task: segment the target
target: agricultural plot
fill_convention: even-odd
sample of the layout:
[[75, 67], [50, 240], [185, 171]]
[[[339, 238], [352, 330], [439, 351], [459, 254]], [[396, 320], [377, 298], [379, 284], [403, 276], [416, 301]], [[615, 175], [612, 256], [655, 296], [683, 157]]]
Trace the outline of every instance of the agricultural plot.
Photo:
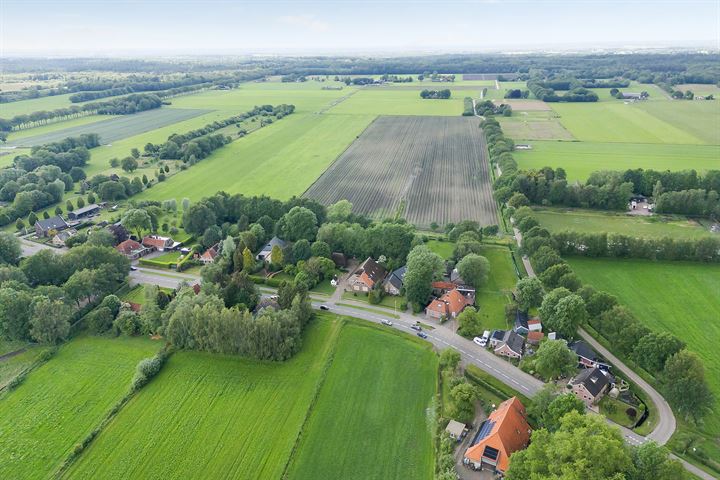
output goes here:
[[559, 232], [571, 230], [593, 233], [607, 232], [642, 237], [653, 237], [696, 238], [713, 235], [708, 229], [694, 220], [659, 216], [645, 217], [616, 214], [587, 210], [544, 209], [535, 211], [535, 216], [543, 227], [552, 232]]
[[[715, 413], [720, 407], [720, 352], [717, 347], [717, 340], [720, 336], [720, 265], [678, 262], [654, 262], [643, 260], [625, 260], [568, 258], [570, 265], [584, 282], [617, 296], [621, 304], [625, 305], [650, 329], [658, 331], [669, 331], [687, 343], [688, 349], [697, 353], [704, 361], [708, 383], [715, 394]], [[720, 416], [709, 413], [700, 429], [717, 438], [720, 434]]]
[[14, 102], [0, 104], [0, 118], [9, 118], [17, 115], [28, 114], [38, 111], [47, 110], [53, 110], [68, 107], [74, 104], [69, 101], [70, 94], [63, 94], [63, 95], [40, 97], [42, 98], [31, 99]]
[[515, 140], [565, 140], [570, 141], [574, 139], [571, 133], [563, 127], [557, 119], [550, 116], [536, 115], [530, 115], [526, 112], [514, 112], [514, 117], [500, 117], [499, 120], [504, 133], [509, 137]]
[[483, 327], [489, 329], [503, 329], [508, 327], [505, 315], [505, 305], [511, 302], [511, 292], [518, 279], [509, 248], [501, 246], [484, 245], [480, 255], [487, 257], [490, 264], [490, 272], [487, 283], [477, 290], [476, 302], [482, 321]]
[[[462, 90], [452, 93], [451, 99], [438, 100], [422, 99], [416, 89], [410, 90], [403, 90], [395, 88], [376, 89], [369, 87], [360, 90], [349, 98], [330, 109], [327, 113], [334, 114], [396, 115], [422, 115], [459, 116], [463, 111], [463, 101], [465, 96], [470, 96], [471, 91]], [[452, 90], [452, 85], [446, 84], [434, 84], [425, 88], [443, 89], [448, 88]], [[475, 89], [478, 93], [481, 88]]]
[[623, 170], [633, 168], [640, 168], [662, 170], [673, 170], [694, 169], [701, 171], [718, 167], [718, 158], [720, 158], [720, 146], [708, 145], [676, 145], [654, 144], [575, 142], [533, 141], [531, 151], [515, 151], [514, 156], [521, 169], [537, 169], [547, 166], [565, 168], [569, 181], [585, 180], [591, 172], [599, 170]]
[[[397, 339], [396, 335], [378, 331], [378, 327], [371, 325], [346, 324], [338, 339], [336, 353], [302, 437], [287, 476], [293, 479], [346, 479], [393, 478], [431, 479], [433, 475], [433, 450], [431, 429], [425, 412], [431, 405], [436, 388], [435, 373], [437, 369], [436, 357], [425, 343]], [[339, 410], [352, 413], [339, 419]]]
[[112, 339], [93, 337], [86, 337], [74, 340], [62, 347], [55, 357], [32, 373], [17, 389], [0, 398], [0, 459], [0, 478], [49, 478], [62, 461], [72, 450], [100, 421], [112, 406], [126, 392], [138, 361], [154, 354], [160, 347], [158, 343], [142, 339]]
[[137, 135], [208, 113], [209, 110], [160, 108], [129, 115], [121, 115], [93, 123], [78, 125], [8, 142], [8, 146], [19, 146], [30, 147], [58, 141], [68, 137], [75, 137], [85, 133], [99, 133], [102, 143], [107, 144], [125, 138]]
[[53, 122], [46, 125], [15, 131], [9, 134], [8, 143], [12, 142], [16, 144], [22, 144], [17, 140], [43, 135], [68, 128], [92, 124], [106, 120], [114, 117], [107, 115], [88, 115], [81, 117], [72, 119]]
[[691, 134], [700, 139], [703, 143], [713, 145], [720, 145], [720, 104], [716, 101], [671, 101], [667, 102], [648, 102], [641, 105], [642, 109], [651, 115]]
[[484, 225], [497, 224], [496, 204], [492, 196], [484, 139], [475, 119], [464, 117], [379, 117], [307, 191], [305, 195], [328, 205], [347, 198], [353, 204], [355, 211], [380, 218], [400, 216], [417, 225], [427, 227], [432, 221], [442, 225], [467, 219], [475, 220]]

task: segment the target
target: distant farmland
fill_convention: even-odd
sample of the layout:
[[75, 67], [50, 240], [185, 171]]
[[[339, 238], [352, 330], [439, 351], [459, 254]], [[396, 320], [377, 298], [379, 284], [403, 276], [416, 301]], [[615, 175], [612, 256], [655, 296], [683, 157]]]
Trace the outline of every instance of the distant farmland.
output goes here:
[[400, 216], [417, 225], [425, 227], [434, 222], [442, 225], [467, 219], [475, 220], [484, 225], [497, 224], [496, 208], [492, 193], [484, 139], [479, 128], [477, 119], [462, 117], [380, 116], [304, 194], [327, 205], [346, 199], [353, 203], [354, 211], [380, 218]]
[[31, 147], [61, 140], [68, 137], [73, 137], [88, 133], [96, 133], [100, 135], [101, 141], [105, 144], [153, 130], [201, 115], [209, 112], [209, 110], [193, 109], [160, 108], [129, 115], [121, 115], [92, 123], [54, 130], [50, 132], [34, 136], [30, 136], [6, 143], [10, 146]]

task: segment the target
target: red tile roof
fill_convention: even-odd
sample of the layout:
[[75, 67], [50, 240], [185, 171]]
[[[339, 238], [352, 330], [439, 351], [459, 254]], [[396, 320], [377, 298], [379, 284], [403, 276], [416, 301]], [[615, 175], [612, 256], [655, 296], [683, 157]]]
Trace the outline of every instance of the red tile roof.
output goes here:
[[544, 337], [544, 333], [542, 332], [536, 331], [532, 331], [527, 334], [527, 340], [530, 342], [539, 343]]
[[147, 247], [164, 248], [173, 244], [172, 239], [168, 238], [153, 236], [147, 236], [143, 238], [142, 243], [144, 245]]
[[433, 289], [444, 290], [450, 290], [455, 288], [456, 286], [455, 284], [451, 282], [437, 281], [432, 283], [431, 285]]
[[529, 442], [531, 429], [526, 419], [525, 408], [515, 396], [498, 405], [500, 406], [488, 416], [488, 421], [494, 423], [490, 432], [477, 443], [466, 450], [465, 457], [479, 463], [481, 459], [486, 446], [496, 449], [500, 453], [497, 462], [497, 468], [503, 472], [507, 471], [511, 454], [526, 447]]
[[438, 299], [432, 301], [426, 308], [431, 310], [440, 312], [445, 315], [450, 316], [459, 314], [465, 307], [471, 303], [468, 299], [457, 290], [453, 289], [444, 294]]
[[144, 247], [141, 244], [133, 240], [129, 239], [122, 242], [115, 247], [119, 252], [123, 254], [128, 255], [135, 251], [140, 250]]

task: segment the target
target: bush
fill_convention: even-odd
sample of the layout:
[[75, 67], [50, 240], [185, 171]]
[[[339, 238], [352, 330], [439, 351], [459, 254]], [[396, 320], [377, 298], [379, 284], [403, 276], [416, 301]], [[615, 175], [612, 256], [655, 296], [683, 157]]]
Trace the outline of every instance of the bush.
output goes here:
[[625, 412], [629, 418], [633, 418], [633, 419], [637, 416], [637, 412], [634, 408], [630, 407]]
[[169, 355], [164, 349], [153, 357], [144, 359], [139, 362], [136, 368], [136, 372], [131, 382], [131, 391], [135, 392], [145, 385], [159, 372], [166, 361]]

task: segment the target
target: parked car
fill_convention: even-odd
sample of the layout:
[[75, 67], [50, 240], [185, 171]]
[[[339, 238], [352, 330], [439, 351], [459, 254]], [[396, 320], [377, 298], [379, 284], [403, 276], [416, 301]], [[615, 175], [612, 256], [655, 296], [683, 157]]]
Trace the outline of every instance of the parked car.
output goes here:
[[380, 321], [382, 324], [388, 326], [392, 326], [393, 324], [390, 320], [384, 319]]
[[410, 328], [419, 332], [423, 331], [422, 330], [422, 327], [420, 325], [414, 324], [416, 325], [412, 325]]
[[320, 310], [330, 310], [330, 307], [324, 304], [320, 305]]
[[137, 271], [137, 267], [133, 266], [131, 266], [130, 269], [132, 271]]
[[423, 339], [427, 339], [428, 335], [423, 331], [418, 331], [417, 334], [417, 336]]
[[481, 337], [474, 337], [473, 340], [474, 343], [480, 346], [485, 346], [482, 344], [483, 338]]

